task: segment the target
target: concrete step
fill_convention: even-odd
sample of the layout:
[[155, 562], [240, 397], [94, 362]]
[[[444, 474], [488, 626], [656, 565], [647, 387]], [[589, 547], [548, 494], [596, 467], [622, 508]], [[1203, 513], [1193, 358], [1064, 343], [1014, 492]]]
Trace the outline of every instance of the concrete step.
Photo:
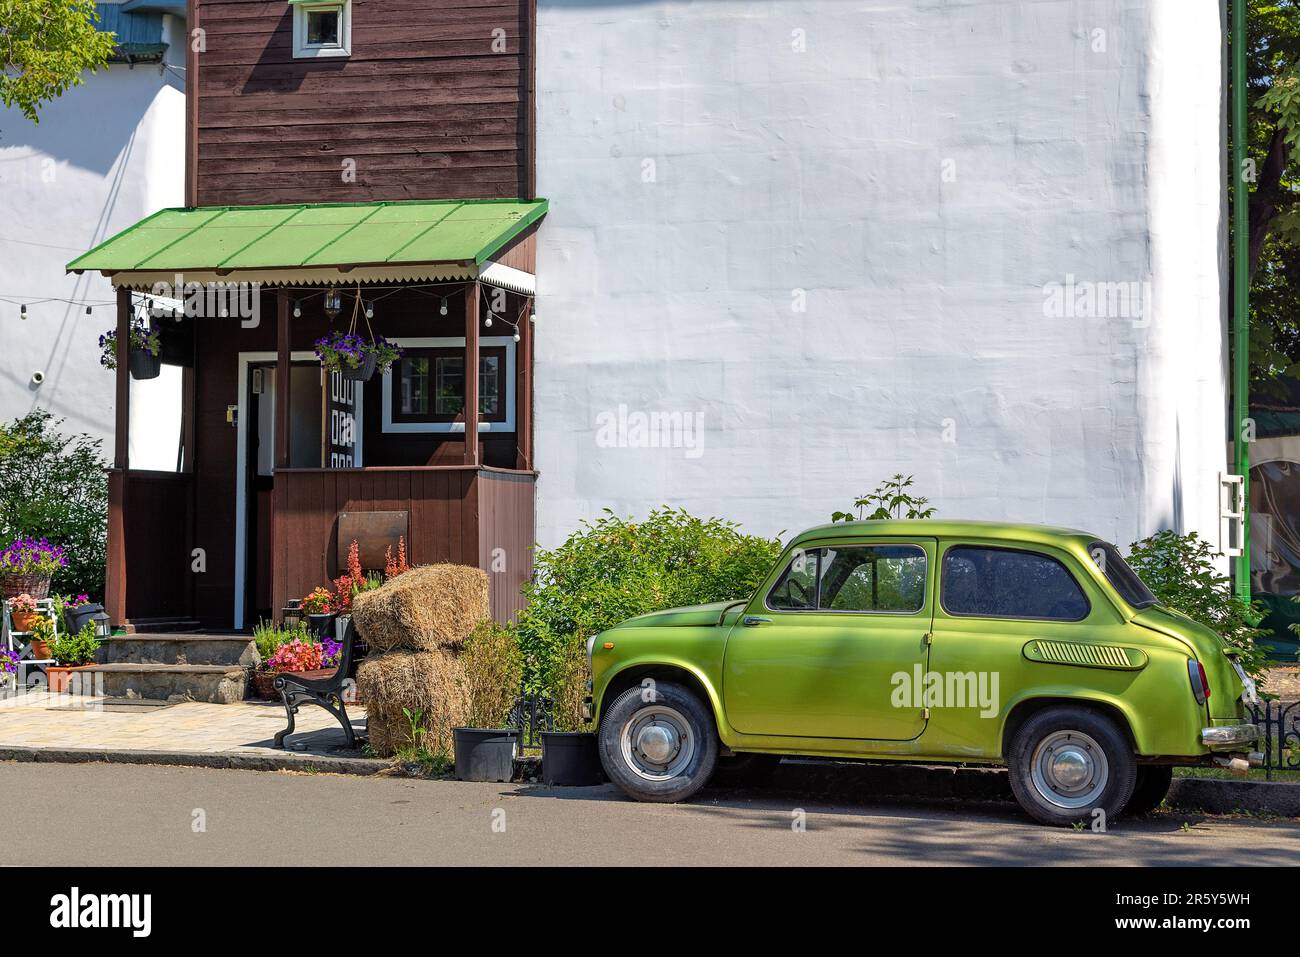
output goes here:
[[111, 663], [84, 669], [84, 673], [94, 674], [96, 682], [102, 676], [102, 693], [108, 697], [143, 698], [166, 700], [175, 698], [212, 703], [236, 703], [246, 698], [249, 671], [240, 666], [148, 663]]
[[142, 634], [112, 637], [106, 644], [107, 662], [111, 664], [217, 665], [250, 668], [257, 666], [258, 660], [255, 644], [249, 636], [237, 633], [221, 634], [172, 634]]

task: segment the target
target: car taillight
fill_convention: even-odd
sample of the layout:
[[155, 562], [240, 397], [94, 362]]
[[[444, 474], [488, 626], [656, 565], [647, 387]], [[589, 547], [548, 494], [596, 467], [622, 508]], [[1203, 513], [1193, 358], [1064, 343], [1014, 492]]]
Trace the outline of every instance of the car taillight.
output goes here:
[[1204, 704], [1211, 695], [1211, 691], [1206, 673], [1200, 662], [1195, 660], [1188, 660], [1188, 666], [1189, 676], [1193, 692], [1198, 704]]

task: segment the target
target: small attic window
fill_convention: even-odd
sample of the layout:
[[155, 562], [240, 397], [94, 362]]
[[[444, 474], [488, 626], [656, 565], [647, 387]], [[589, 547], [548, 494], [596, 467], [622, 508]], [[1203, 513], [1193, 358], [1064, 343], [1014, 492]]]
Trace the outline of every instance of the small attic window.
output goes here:
[[293, 11], [293, 54], [295, 58], [334, 57], [350, 56], [351, 1], [347, 0], [331, 2], [324, 0], [291, 0]]

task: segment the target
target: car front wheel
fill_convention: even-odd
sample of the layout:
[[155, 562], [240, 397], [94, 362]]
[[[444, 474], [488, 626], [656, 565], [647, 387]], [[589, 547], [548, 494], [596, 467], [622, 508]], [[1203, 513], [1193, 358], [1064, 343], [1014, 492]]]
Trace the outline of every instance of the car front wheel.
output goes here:
[[600, 757], [607, 776], [626, 793], [637, 800], [655, 802], [675, 802], [688, 799], [710, 779], [718, 759], [718, 741], [715, 723], [710, 708], [691, 690], [673, 682], [657, 682], [631, 688], [618, 697], [602, 716], [599, 734]]
[[1102, 810], [1107, 821], [1122, 812], [1134, 791], [1137, 767], [1133, 750], [1125, 735], [1112, 720], [1090, 709], [1072, 706], [1050, 707], [1030, 717], [1013, 737], [1008, 757], [1012, 790], [1023, 809], [1041, 823], [1060, 826], [1094, 822], [1096, 809]]

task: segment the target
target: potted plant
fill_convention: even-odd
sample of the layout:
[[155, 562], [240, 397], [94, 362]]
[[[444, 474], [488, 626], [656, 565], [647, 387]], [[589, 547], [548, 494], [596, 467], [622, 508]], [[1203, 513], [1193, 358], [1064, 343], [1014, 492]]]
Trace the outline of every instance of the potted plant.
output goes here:
[[312, 593], [302, 599], [302, 610], [307, 615], [309, 633], [313, 636], [320, 637], [328, 633], [330, 625], [334, 618], [333, 607], [334, 594], [323, 587], [317, 586]]
[[37, 609], [37, 600], [27, 593], [23, 593], [9, 600], [11, 625], [16, 632], [29, 632], [33, 623], [41, 616]]
[[0, 649], [0, 684], [6, 687], [10, 686], [18, 669], [19, 657], [17, 652], [7, 649]]
[[57, 666], [46, 667], [46, 674], [49, 692], [64, 692], [70, 690], [73, 673], [87, 667], [93, 666], [98, 647], [93, 624], [87, 624], [77, 633], [64, 632], [50, 643], [50, 656], [58, 662]]
[[51, 545], [46, 538], [19, 537], [13, 540], [0, 554], [0, 596], [10, 599], [26, 594], [35, 599], [47, 598], [52, 575], [68, 563], [62, 547]]
[[[161, 342], [158, 330], [145, 323], [143, 317], [136, 317], [131, 321], [129, 337], [129, 370], [132, 377], [139, 380], [156, 378], [160, 375], [161, 359]], [[99, 337], [99, 344], [101, 348], [100, 364], [111, 371], [116, 369], [117, 330], [112, 329]]]
[[52, 645], [55, 638], [55, 630], [53, 621], [49, 618], [44, 616], [40, 616], [31, 624], [30, 633], [31, 652], [35, 660], [53, 660]]

